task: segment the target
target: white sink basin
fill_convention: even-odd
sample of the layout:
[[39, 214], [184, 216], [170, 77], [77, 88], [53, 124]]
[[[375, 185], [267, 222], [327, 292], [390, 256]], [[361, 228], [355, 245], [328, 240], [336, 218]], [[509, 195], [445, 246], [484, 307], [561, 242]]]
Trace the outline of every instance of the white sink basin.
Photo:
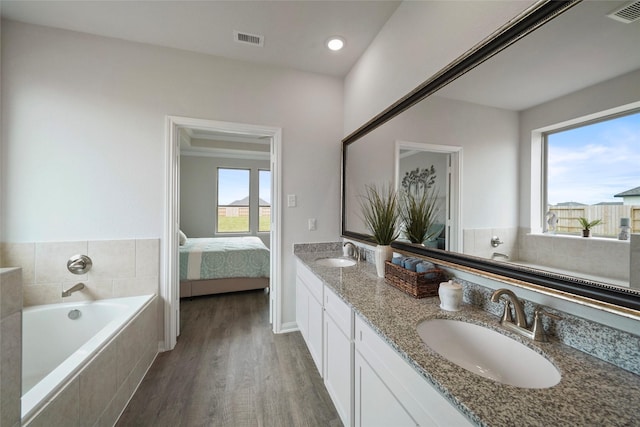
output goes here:
[[543, 356], [526, 346], [508, 337], [488, 328], [478, 325], [455, 320], [441, 319], [431, 319], [420, 323], [417, 327], [418, 333], [427, 346], [448, 360], [465, 369], [474, 373], [498, 382], [524, 388], [546, 388], [554, 386], [560, 382], [561, 376], [556, 367]]
[[315, 263], [321, 266], [330, 267], [347, 267], [355, 265], [356, 261], [352, 259], [346, 258], [341, 258], [326, 258], [320, 259], [315, 261]]

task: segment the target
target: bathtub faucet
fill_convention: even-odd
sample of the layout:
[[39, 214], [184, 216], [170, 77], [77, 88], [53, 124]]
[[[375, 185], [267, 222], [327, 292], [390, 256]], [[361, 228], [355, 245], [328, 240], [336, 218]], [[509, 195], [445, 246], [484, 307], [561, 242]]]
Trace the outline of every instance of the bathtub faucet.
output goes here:
[[85, 285], [82, 283], [78, 283], [71, 288], [62, 292], [62, 297], [66, 297], [71, 296], [71, 294], [77, 291], [79, 291], [85, 288]]

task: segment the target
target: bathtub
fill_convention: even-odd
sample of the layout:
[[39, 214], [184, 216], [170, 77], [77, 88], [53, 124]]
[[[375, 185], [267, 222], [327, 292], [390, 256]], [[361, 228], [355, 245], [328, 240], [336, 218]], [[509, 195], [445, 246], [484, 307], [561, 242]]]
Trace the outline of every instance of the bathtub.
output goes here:
[[146, 295], [85, 302], [75, 302], [28, 307], [23, 309], [22, 394], [22, 417], [23, 423], [28, 420], [45, 405], [50, 402], [61, 389], [78, 375], [105, 346], [109, 345], [119, 333], [125, 329], [129, 323], [151, 303], [155, 295]]

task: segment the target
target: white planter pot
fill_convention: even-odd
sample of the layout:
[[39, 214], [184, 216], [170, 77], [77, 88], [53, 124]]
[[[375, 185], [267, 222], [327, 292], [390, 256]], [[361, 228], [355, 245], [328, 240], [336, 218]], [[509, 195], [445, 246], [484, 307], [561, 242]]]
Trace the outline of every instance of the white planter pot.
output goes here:
[[393, 254], [393, 250], [391, 246], [387, 245], [377, 245], [375, 251], [375, 263], [378, 277], [384, 277], [385, 273], [385, 261], [392, 259]]

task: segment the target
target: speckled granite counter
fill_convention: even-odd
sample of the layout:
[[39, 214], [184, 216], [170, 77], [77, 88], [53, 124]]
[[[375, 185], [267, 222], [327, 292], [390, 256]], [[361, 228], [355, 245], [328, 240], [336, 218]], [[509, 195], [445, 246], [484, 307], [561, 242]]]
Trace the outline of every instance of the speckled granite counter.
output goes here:
[[[488, 426], [621, 426], [640, 425], [640, 377], [594, 357], [557, 342], [536, 343], [507, 331], [499, 325], [498, 317], [466, 304], [461, 312], [447, 312], [440, 309], [438, 298], [414, 299], [390, 286], [377, 276], [373, 265], [362, 261], [355, 266], [343, 268], [323, 267], [313, 262], [320, 258], [342, 256], [341, 252], [297, 252], [296, 256], [363, 318], [423, 376], [439, 390], [447, 399], [476, 424]], [[545, 389], [524, 389], [498, 383], [469, 372], [448, 361], [429, 349], [421, 340], [416, 330], [416, 325], [427, 318], [449, 318], [480, 324], [499, 331], [545, 355], [561, 371], [562, 379], [558, 385]]]

